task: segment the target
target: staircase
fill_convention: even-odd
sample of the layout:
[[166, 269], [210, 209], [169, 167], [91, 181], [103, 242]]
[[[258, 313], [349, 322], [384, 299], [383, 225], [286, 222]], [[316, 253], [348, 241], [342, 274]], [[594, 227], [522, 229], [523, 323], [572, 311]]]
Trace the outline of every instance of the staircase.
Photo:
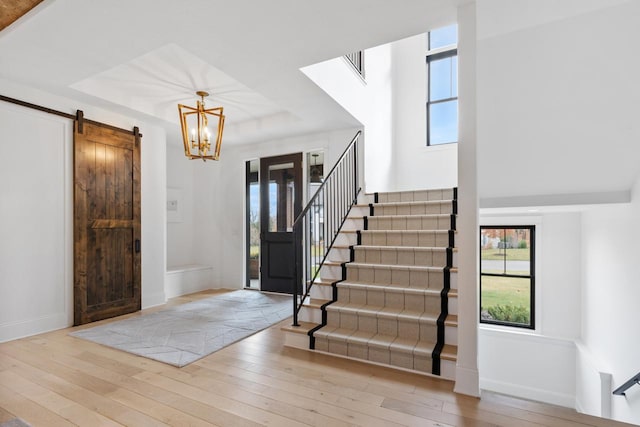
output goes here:
[[283, 328], [288, 332], [287, 345], [365, 361], [372, 363], [454, 379], [457, 348], [457, 280], [455, 237], [455, 223], [457, 207], [457, 189], [446, 189], [373, 194], [361, 196], [349, 214], [320, 272], [299, 314], [300, 326]]

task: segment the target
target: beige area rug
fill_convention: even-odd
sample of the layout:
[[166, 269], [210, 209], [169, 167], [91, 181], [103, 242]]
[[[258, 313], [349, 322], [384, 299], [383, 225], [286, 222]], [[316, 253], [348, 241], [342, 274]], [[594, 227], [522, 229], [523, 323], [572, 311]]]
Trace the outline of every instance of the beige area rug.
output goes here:
[[70, 333], [69, 335], [87, 340], [179, 367], [184, 366], [270, 326], [290, 316], [292, 312], [292, 296], [269, 294], [247, 290], [240, 290], [219, 294], [205, 299], [184, 304], [156, 312]]

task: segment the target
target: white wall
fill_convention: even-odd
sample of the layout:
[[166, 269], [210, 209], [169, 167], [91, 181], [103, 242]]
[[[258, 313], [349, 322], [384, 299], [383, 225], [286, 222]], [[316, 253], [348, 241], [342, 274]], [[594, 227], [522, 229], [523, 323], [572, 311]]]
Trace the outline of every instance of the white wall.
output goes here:
[[[489, 198], [496, 202], [518, 196], [520, 206], [566, 203], [567, 195], [591, 194], [589, 204], [606, 202], [608, 193], [628, 190], [639, 170], [637, 159], [640, 155], [640, 124], [637, 119], [637, 106], [640, 101], [640, 85], [636, 82], [640, 71], [640, 56], [628, 54], [635, 50], [640, 36], [640, 27], [637, 23], [640, 10], [640, 2], [601, 1], [488, 0], [478, 2], [478, 53], [479, 193], [481, 200]], [[554, 199], [551, 195], [564, 195]]]
[[479, 349], [481, 387], [485, 389], [574, 408], [576, 389], [576, 377], [574, 368], [576, 357], [575, 341], [581, 334], [581, 311], [579, 302], [581, 294], [581, 212], [572, 212], [499, 215], [495, 213], [481, 216], [480, 225], [536, 225], [535, 283], [536, 329], [532, 331], [486, 325], [480, 326]]
[[435, 146], [426, 146], [426, 125], [427, 73], [426, 61], [427, 43], [426, 33], [415, 36], [392, 43], [393, 87], [393, 137], [395, 153], [396, 189], [403, 190], [426, 188], [449, 188], [457, 186], [458, 178], [458, 143]]
[[[73, 319], [73, 243], [72, 236], [73, 212], [72, 187], [73, 171], [72, 124], [71, 120], [6, 103], [0, 101], [0, 180], [2, 184], [0, 218], [0, 296], [0, 342], [69, 326]], [[120, 116], [92, 106], [31, 89], [0, 79], [0, 94], [72, 114], [78, 109], [83, 109], [86, 118], [124, 128], [138, 126], [143, 135], [141, 152], [142, 230], [142, 306], [147, 307], [164, 302], [165, 238], [165, 133], [161, 128], [130, 118]], [[28, 143], [12, 144], [24, 140], [26, 134]]]
[[[162, 128], [141, 122], [137, 122], [143, 137], [141, 143], [141, 226], [142, 236], [141, 240], [142, 252], [142, 309], [165, 303], [166, 299], [164, 285], [166, 264], [166, 133]], [[99, 115], [89, 116], [84, 116], [99, 121]], [[128, 128], [132, 127], [123, 124], [119, 127]]]
[[[196, 228], [194, 206], [194, 191], [195, 177], [194, 162], [186, 158], [182, 146], [174, 143], [168, 143], [166, 159], [167, 171], [167, 186], [168, 194], [173, 192], [178, 198], [178, 211], [175, 220], [168, 215], [167, 230], [167, 269], [171, 269], [177, 266], [196, 264], [196, 253], [193, 244]], [[169, 199], [174, 198], [171, 193]]]
[[72, 121], [59, 117], [1, 102], [0, 108], [0, 296], [0, 342], [48, 330], [65, 327], [73, 322], [73, 295], [72, 291], [73, 275], [73, 230], [72, 215], [73, 203], [72, 180], [73, 149], [72, 144], [73, 132]]
[[366, 83], [346, 60], [341, 57], [303, 68], [302, 72], [358, 120], [363, 124], [364, 158], [364, 191], [368, 193], [379, 191], [392, 191], [395, 187], [395, 179], [392, 116], [392, 80], [391, 48], [389, 44], [365, 50]]
[[[612, 387], [616, 388], [640, 371], [640, 342], [637, 338], [640, 315], [637, 304], [640, 299], [640, 287], [638, 283], [638, 268], [640, 233], [638, 222], [640, 215], [640, 179], [636, 179], [631, 204], [603, 207], [595, 207], [583, 213], [582, 230], [583, 239], [582, 264], [583, 287], [582, 300], [582, 340], [586, 349], [612, 376]], [[627, 397], [611, 396], [612, 418], [640, 425], [640, 387], [636, 386], [627, 391]], [[583, 409], [591, 414], [599, 409], [588, 406], [590, 390], [581, 394]]]
[[305, 74], [363, 124], [365, 141], [365, 188], [366, 192], [435, 188], [449, 188], [457, 185], [457, 144], [433, 147], [426, 147], [426, 34], [416, 36], [365, 50], [366, 82], [357, 76], [343, 58], [338, 58], [303, 68]]

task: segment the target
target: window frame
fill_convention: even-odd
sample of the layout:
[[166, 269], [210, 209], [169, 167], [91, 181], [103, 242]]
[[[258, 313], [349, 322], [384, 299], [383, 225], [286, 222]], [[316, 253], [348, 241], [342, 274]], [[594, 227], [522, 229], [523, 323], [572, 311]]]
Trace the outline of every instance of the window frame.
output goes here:
[[[431, 141], [431, 117], [430, 106], [436, 104], [454, 101], [459, 101], [459, 96], [452, 97], [431, 101], [431, 95], [430, 91], [431, 87], [431, 62], [451, 57], [458, 57], [457, 41], [456, 43], [428, 50], [426, 54], [427, 79], [426, 116], [426, 131], [427, 147], [442, 146], [450, 144], [455, 144], [459, 142], [459, 133], [456, 141], [445, 142], [434, 144]], [[430, 49], [430, 40], [431, 34], [429, 31], [427, 38], [427, 48]], [[459, 115], [457, 115], [456, 120], [459, 124]], [[458, 79], [458, 72], [454, 78]]]
[[[506, 327], [532, 330], [536, 330], [536, 254], [537, 248], [536, 235], [536, 231], [538, 227], [534, 224], [524, 225], [517, 224], [513, 225], [481, 225], [479, 228], [479, 247], [478, 251], [479, 265], [479, 295], [478, 306], [479, 310], [478, 317], [480, 324], [502, 326]], [[530, 234], [530, 244], [529, 251], [530, 255], [529, 264], [529, 275], [525, 275], [486, 273], [482, 273], [482, 240], [481, 238], [483, 229], [500, 229], [504, 230], [519, 229], [528, 229]], [[482, 276], [497, 277], [506, 277], [524, 279], [529, 279], [530, 287], [530, 300], [529, 304], [530, 316], [530, 321], [528, 325], [510, 322], [482, 319]]]

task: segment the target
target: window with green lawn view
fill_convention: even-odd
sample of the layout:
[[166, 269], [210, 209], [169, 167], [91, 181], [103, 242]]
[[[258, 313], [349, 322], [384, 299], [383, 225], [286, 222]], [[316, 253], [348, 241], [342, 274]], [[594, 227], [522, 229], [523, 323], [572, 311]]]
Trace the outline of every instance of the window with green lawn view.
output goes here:
[[480, 322], [533, 329], [535, 328], [535, 311], [534, 307], [535, 295], [535, 226], [480, 226]]

